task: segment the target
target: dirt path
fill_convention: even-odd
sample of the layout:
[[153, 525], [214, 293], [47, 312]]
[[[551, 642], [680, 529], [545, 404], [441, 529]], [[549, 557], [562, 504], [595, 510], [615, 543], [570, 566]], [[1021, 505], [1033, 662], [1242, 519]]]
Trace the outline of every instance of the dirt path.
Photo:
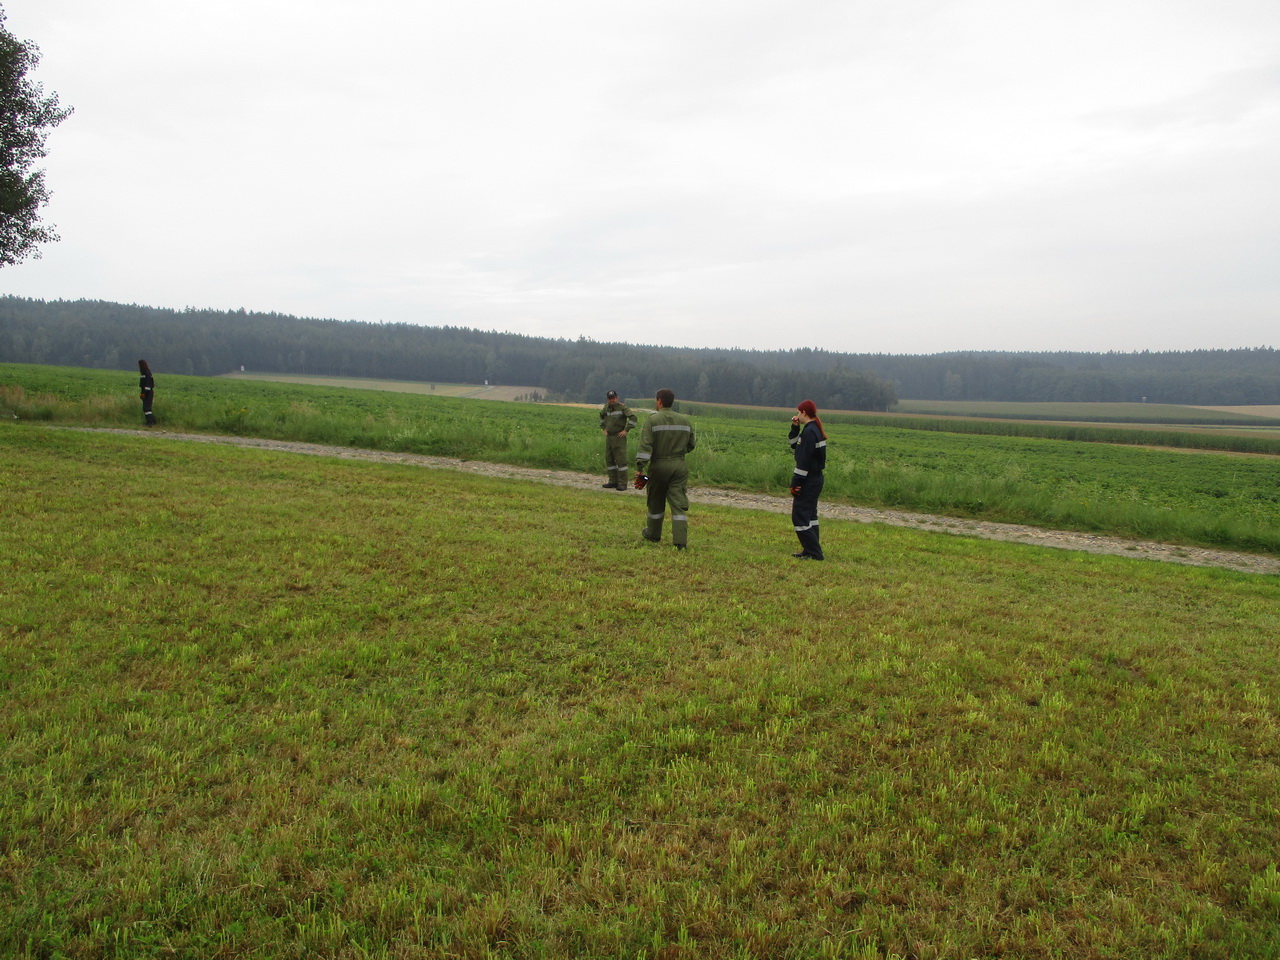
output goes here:
[[[1023, 543], [1032, 545], [1274, 575], [1280, 574], [1280, 558], [1066, 531], [1052, 531], [1029, 526], [917, 514], [891, 510], [822, 503], [822, 517], [866, 523], [880, 523], [980, 538]], [[602, 495], [616, 496], [616, 492], [601, 490], [601, 475], [511, 466], [451, 458], [242, 437], [119, 429], [104, 431], [132, 435], [143, 435], [350, 459], [414, 465], [588, 489], [600, 490]], [[785, 513], [791, 512], [790, 498], [706, 488], [690, 488], [690, 502]], [[639, 492], [630, 489], [623, 496], [640, 497]]]

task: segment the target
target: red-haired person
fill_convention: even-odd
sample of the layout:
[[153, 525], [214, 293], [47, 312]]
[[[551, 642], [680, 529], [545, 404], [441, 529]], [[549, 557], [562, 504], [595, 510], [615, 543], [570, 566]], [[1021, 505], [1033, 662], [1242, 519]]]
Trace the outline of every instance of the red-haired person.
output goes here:
[[154, 394], [154, 378], [146, 360], [138, 360], [140, 375], [139, 385], [144, 417], [147, 426], [153, 426], [157, 422], [152, 410]]
[[791, 492], [793, 497], [792, 516], [793, 525], [802, 549], [793, 556], [799, 559], [824, 560], [824, 555], [819, 541], [818, 500], [824, 485], [827, 437], [817, 414], [816, 405], [809, 399], [797, 404], [797, 413], [792, 417], [789, 438], [795, 460], [795, 466], [791, 482]]

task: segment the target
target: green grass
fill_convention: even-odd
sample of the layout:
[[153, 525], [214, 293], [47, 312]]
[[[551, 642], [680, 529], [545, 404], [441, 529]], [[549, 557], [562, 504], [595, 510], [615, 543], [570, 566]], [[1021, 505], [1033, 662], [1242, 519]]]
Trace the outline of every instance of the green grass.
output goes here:
[[[1272, 455], [1280, 455], [1280, 421], [1270, 418], [1167, 405], [1150, 411], [1148, 405], [1094, 404], [954, 404], [950, 414], [944, 404], [904, 401], [899, 406], [907, 411], [887, 414], [828, 411], [822, 414], [823, 423], [967, 435], [1065, 440], [1076, 442]], [[790, 410], [699, 403], [683, 404], [685, 412], [729, 419], [785, 419]], [[1135, 409], [1149, 409], [1145, 418]], [[1031, 409], [1044, 406], [1051, 410]]]
[[[1280, 555], [1280, 468], [1275, 457], [1180, 452], [1074, 439], [985, 435], [963, 431], [977, 421], [936, 421], [946, 429], [903, 428], [900, 421], [875, 422], [836, 414], [826, 418], [830, 439], [825, 500]], [[165, 429], [244, 435], [445, 456], [584, 472], [603, 472], [601, 443], [595, 411], [541, 404], [498, 402], [353, 389], [172, 376], [160, 380], [155, 408]], [[137, 426], [141, 415], [131, 383], [108, 372], [12, 365], [0, 367], [0, 417], [17, 416], [19, 423]], [[692, 482], [755, 492], [784, 492], [793, 466], [786, 442], [787, 415], [757, 411], [753, 418], [695, 414], [699, 446], [689, 460]]]
[[0, 426], [5, 516], [0, 535], [0, 955], [18, 957], [483, 957], [1274, 958], [1280, 950], [1280, 659], [1280, 581], [1267, 577], [1052, 551], [883, 527], [823, 523], [828, 563], [797, 566], [784, 517], [697, 507], [687, 554], [640, 542], [640, 499], [417, 469], [140, 438]]
[[1176, 404], [1105, 402], [1017, 402], [981, 401], [902, 400], [894, 410], [906, 414], [969, 417], [995, 417], [1026, 420], [1052, 420], [1082, 422], [1224, 426], [1280, 427], [1280, 421], [1273, 417]]
[[228, 379], [326, 386], [400, 392], [451, 397], [478, 397], [499, 400], [526, 399], [536, 394], [540, 395], [544, 392], [537, 387], [484, 384], [382, 380], [337, 376], [316, 376], [264, 373], [233, 373], [224, 375]]

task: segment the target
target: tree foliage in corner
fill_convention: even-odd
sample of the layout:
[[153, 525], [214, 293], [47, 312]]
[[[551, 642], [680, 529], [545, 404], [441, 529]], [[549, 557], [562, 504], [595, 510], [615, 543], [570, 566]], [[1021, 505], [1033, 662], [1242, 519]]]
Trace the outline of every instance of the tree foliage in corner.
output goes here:
[[40, 57], [38, 47], [18, 40], [6, 29], [4, 11], [0, 8], [0, 266], [17, 264], [29, 256], [40, 257], [39, 245], [59, 239], [54, 230], [40, 222], [40, 208], [49, 200], [43, 170], [34, 168], [34, 164], [46, 155], [45, 142], [49, 132], [73, 111], [60, 106], [56, 94], [46, 96], [40, 84], [29, 79], [28, 73], [38, 65]]

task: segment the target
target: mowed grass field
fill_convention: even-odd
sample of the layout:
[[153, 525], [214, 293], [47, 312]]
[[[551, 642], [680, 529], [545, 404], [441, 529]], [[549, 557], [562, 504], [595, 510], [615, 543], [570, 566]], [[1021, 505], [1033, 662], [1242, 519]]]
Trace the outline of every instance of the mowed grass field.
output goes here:
[[641, 542], [639, 498], [394, 466], [11, 424], [1, 425], [0, 610], [0, 956], [13, 957], [1223, 958], [1280, 957], [1280, 582], [1276, 578], [1054, 551], [900, 529], [823, 522], [828, 563], [797, 565], [785, 517], [697, 507], [686, 553]]

